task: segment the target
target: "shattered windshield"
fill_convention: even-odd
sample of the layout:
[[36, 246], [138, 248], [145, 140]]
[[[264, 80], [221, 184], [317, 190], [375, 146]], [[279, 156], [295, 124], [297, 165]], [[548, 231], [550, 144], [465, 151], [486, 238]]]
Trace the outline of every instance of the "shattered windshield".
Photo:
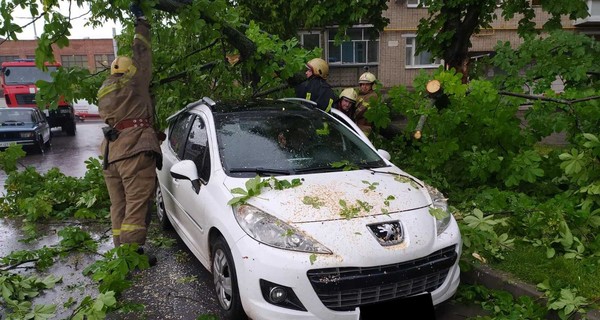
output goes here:
[[224, 169], [232, 175], [253, 176], [257, 174], [266, 175], [278, 175], [335, 171], [340, 171], [349, 168], [381, 167], [387, 165], [380, 156], [345, 126], [326, 114], [315, 110], [282, 108], [282, 109], [253, 110], [214, 114], [220, 153]]
[[48, 67], [48, 70], [45, 72], [41, 70], [34, 66], [12, 66], [3, 68], [4, 78], [4, 82], [6, 85], [29, 84], [33, 84], [39, 80], [43, 80], [48, 82], [52, 82], [53, 80], [51, 76], [51, 73], [57, 70], [57, 67]]

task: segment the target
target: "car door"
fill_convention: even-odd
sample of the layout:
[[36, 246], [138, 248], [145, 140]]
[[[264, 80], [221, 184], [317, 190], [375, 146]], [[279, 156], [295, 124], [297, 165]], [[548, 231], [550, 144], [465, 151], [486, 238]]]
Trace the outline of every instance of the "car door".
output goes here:
[[176, 180], [177, 185], [174, 189], [174, 197], [180, 207], [182, 220], [182, 229], [204, 260], [208, 260], [207, 239], [206, 233], [208, 230], [206, 216], [206, 207], [212, 200], [207, 187], [210, 177], [211, 171], [210, 154], [208, 140], [208, 134], [206, 124], [206, 120], [201, 116], [196, 116], [193, 120], [183, 152], [182, 156], [182, 160], [192, 160], [195, 164], [201, 184], [201, 186], [197, 194], [193, 187], [190, 180]]
[[174, 193], [180, 182], [171, 176], [170, 170], [172, 166], [181, 160], [187, 140], [190, 128], [195, 116], [190, 113], [182, 113], [172, 120], [167, 131], [167, 138], [161, 146], [163, 158], [163, 165], [161, 170], [157, 170], [158, 179], [163, 197], [164, 204], [166, 210], [177, 225], [181, 225], [183, 209], [176, 203]]
[[48, 122], [44, 114], [38, 109], [36, 109], [34, 113], [34, 118], [39, 127], [40, 132], [43, 139], [43, 142], [46, 143], [50, 140], [51, 130]]

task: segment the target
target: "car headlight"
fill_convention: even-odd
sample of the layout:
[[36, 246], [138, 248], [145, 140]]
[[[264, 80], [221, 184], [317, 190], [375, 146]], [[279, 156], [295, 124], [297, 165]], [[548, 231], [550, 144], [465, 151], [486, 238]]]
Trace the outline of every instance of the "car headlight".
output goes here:
[[432, 200], [431, 210], [430, 211], [436, 220], [436, 227], [438, 236], [446, 230], [449, 225], [451, 219], [451, 215], [448, 210], [447, 200], [441, 192], [435, 188], [431, 186], [426, 184], [425, 186]]
[[251, 205], [244, 204], [234, 208], [235, 217], [241, 227], [249, 236], [258, 241], [267, 245], [283, 249], [303, 252], [327, 254], [332, 254], [330, 250], [315, 240], [277, 218]]
[[22, 132], [19, 134], [21, 138], [32, 138], [34, 137], [34, 133], [32, 132]]

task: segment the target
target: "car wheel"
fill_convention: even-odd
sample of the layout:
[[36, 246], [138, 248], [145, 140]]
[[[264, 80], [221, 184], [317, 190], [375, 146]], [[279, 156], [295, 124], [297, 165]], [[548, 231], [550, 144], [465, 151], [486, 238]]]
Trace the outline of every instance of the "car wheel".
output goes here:
[[240, 298], [234, 261], [231, 254], [229, 247], [223, 237], [218, 237], [212, 244], [212, 273], [216, 296], [220, 306], [227, 316], [228, 319], [248, 319], [243, 309]]
[[65, 130], [68, 136], [74, 136], [76, 131], [76, 124], [74, 120], [73, 121], [68, 123], [66, 126], [66, 130]]
[[160, 186], [158, 182], [156, 182], [155, 200], [156, 204], [156, 209], [158, 221], [159, 225], [162, 230], [169, 230], [173, 228], [173, 227], [168, 218], [164, 203], [162, 192]]

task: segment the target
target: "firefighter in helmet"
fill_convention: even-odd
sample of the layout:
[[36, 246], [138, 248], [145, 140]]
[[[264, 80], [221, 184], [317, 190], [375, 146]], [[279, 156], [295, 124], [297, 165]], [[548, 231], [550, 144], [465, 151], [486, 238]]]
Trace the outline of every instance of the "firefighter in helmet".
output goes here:
[[306, 80], [303, 81], [295, 87], [296, 95], [298, 98], [302, 98], [316, 102], [318, 108], [322, 109], [329, 112], [333, 106], [334, 102], [338, 99], [330, 85], [326, 81], [329, 74], [329, 67], [326, 61], [320, 58], [314, 58], [306, 63]]
[[376, 78], [374, 74], [370, 72], [364, 72], [359, 78], [359, 93], [358, 93], [356, 110], [354, 116], [354, 120], [361, 129], [367, 136], [371, 133], [372, 129], [372, 124], [364, 117], [365, 113], [368, 109], [373, 101], [378, 99], [378, 95], [373, 88], [376, 81]]
[[354, 114], [356, 105], [357, 95], [355, 88], [346, 88], [341, 92], [338, 100], [335, 106], [337, 109], [341, 111], [347, 116], [351, 119], [354, 119]]
[[[98, 92], [98, 104], [100, 117], [108, 126], [103, 129], [105, 137], [101, 146], [104, 159], [103, 173], [111, 201], [110, 207], [113, 242], [115, 247], [125, 244], [139, 244], [139, 253], [144, 253], [143, 248], [147, 235], [147, 218], [150, 201], [155, 191], [156, 169], [161, 167], [162, 163], [159, 137], [155, 128], [154, 108], [150, 92], [152, 73], [152, 55], [150, 39], [150, 25], [139, 6], [135, 3], [130, 6], [135, 20], [135, 34], [132, 47], [133, 57], [117, 56], [111, 64], [110, 74], [104, 82]], [[157, 259], [146, 251], [150, 264], [154, 264]]]

